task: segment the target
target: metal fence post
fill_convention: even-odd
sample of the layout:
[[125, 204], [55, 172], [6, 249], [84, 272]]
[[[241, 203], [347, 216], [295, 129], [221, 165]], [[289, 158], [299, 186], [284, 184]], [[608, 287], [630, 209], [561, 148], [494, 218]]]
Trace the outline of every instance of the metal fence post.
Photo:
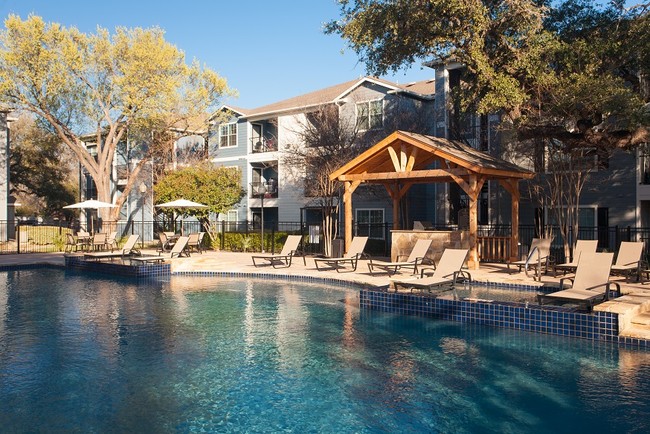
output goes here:
[[225, 248], [225, 220], [222, 220], [221, 223], [221, 235], [220, 246], [220, 250], [224, 250]]
[[20, 254], [20, 243], [21, 245], [20, 236], [21, 231], [20, 226], [20, 222], [17, 226], [16, 224], [16, 239], [17, 245], [16, 250], [17, 248], [17, 253]]

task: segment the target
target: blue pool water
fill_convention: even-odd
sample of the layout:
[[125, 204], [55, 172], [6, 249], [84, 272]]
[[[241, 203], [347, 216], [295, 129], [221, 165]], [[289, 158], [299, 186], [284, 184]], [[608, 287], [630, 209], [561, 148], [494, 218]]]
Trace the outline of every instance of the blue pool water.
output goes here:
[[215, 278], [172, 277], [170, 281], [136, 284], [132, 281], [79, 276], [56, 269], [46, 269], [0, 272], [0, 429], [4, 432], [446, 432], [650, 432], [650, 354], [599, 343], [502, 329], [359, 311], [356, 290], [322, 285]]

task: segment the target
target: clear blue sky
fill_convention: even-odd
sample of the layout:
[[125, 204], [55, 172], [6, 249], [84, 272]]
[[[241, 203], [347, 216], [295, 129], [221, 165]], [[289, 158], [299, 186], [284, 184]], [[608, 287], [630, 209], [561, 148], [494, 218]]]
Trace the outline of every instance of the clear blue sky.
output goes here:
[[[364, 65], [358, 62], [356, 54], [346, 48], [345, 41], [335, 35], [325, 35], [322, 30], [323, 23], [339, 17], [339, 10], [334, 0], [244, 0], [230, 1], [216, 0], [206, 1], [130, 0], [0, 0], [0, 14], [4, 20], [12, 12], [24, 19], [31, 13], [41, 16], [47, 22], [56, 22], [68, 27], [74, 26], [86, 33], [94, 32], [98, 25], [113, 31], [117, 26], [132, 27], [146, 27], [158, 26], [166, 31], [166, 39], [185, 52], [188, 62], [195, 58], [226, 78], [231, 88], [238, 89], [239, 98], [225, 102], [244, 108], [254, 108], [350, 80], [366, 74]], [[417, 64], [410, 69], [385, 78], [402, 83], [432, 78], [434, 71]]]

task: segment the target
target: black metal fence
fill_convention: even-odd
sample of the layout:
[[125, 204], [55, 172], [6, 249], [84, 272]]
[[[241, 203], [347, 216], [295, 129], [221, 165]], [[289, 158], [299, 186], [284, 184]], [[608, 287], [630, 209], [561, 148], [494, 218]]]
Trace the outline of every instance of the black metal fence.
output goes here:
[[[225, 221], [215, 221], [210, 223], [212, 230], [210, 236], [204, 238], [207, 247], [223, 250], [236, 250], [259, 251], [263, 248], [267, 252], [279, 251], [287, 234], [298, 234], [303, 236], [303, 248], [307, 254], [320, 254], [324, 252], [323, 233], [320, 225], [297, 222], [270, 222], [262, 229], [258, 222], [246, 221], [229, 222]], [[30, 223], [0, 221], [0, 254], [17, 253], [34, 253], [63, 251], [65, 247], [66, 233], [76, 234], [79, 228], [72, 223], [61, 221]], [[170, 222], [129, 220], [116, 222], [100, 222], [97, 230], [108, 233], [115, 231], [118, 239], [139, 233], [142, 245], [152, 245], [157, 243], [157, 234], [162, 231], [188, 234], [207, 230], [196, 220]], [[615, 227], [581, 227], [577, 234], [568, 234], [570, 246], [578, 239], [598, 240], [599, 251], [617, 251], [621, 241], [644, 241], [645, 258], [650, 258], [650, 227], [640, 228], [631, 226]], [[392, 224], [353, 224], [354, 235], [370, 236], [366, 250], [369, 254], [379, 256], [390, 256]], [[511, 225], [480, 225], [478, 237], [501, 237], [510, 236]], [[520, 225], [519, 236], [522, 251], [526, 251], [533, 238], [541, 236], [538, 228], [532, 225]], [[563, 241], [558, 227], [546, 227], [543, 232], [553, 234], [554, 240], [552, 246], [553, 254], [558, 261], [564, 261]], [[458, 230], [455, 226], [435, 227], [439, 230]]]

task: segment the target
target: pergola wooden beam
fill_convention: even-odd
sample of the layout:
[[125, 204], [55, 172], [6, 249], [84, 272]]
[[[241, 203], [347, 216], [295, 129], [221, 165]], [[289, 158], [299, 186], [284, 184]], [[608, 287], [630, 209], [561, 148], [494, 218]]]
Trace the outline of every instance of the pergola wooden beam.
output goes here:
[[341, 181], [356, 181], [356, 180], [368, 182], [376, 181], [397, 180], [411, 180], [419, 178], [423, 179], [448, 178], [451, 176], [465, 177], [469, 176], [471, 172], [464, 168], [457, 168], [453, 169], [439, 169], [417, 170], [398, 172], [362, 173], [364, 174], [351, 174], [341, 175], [338, 179]]

